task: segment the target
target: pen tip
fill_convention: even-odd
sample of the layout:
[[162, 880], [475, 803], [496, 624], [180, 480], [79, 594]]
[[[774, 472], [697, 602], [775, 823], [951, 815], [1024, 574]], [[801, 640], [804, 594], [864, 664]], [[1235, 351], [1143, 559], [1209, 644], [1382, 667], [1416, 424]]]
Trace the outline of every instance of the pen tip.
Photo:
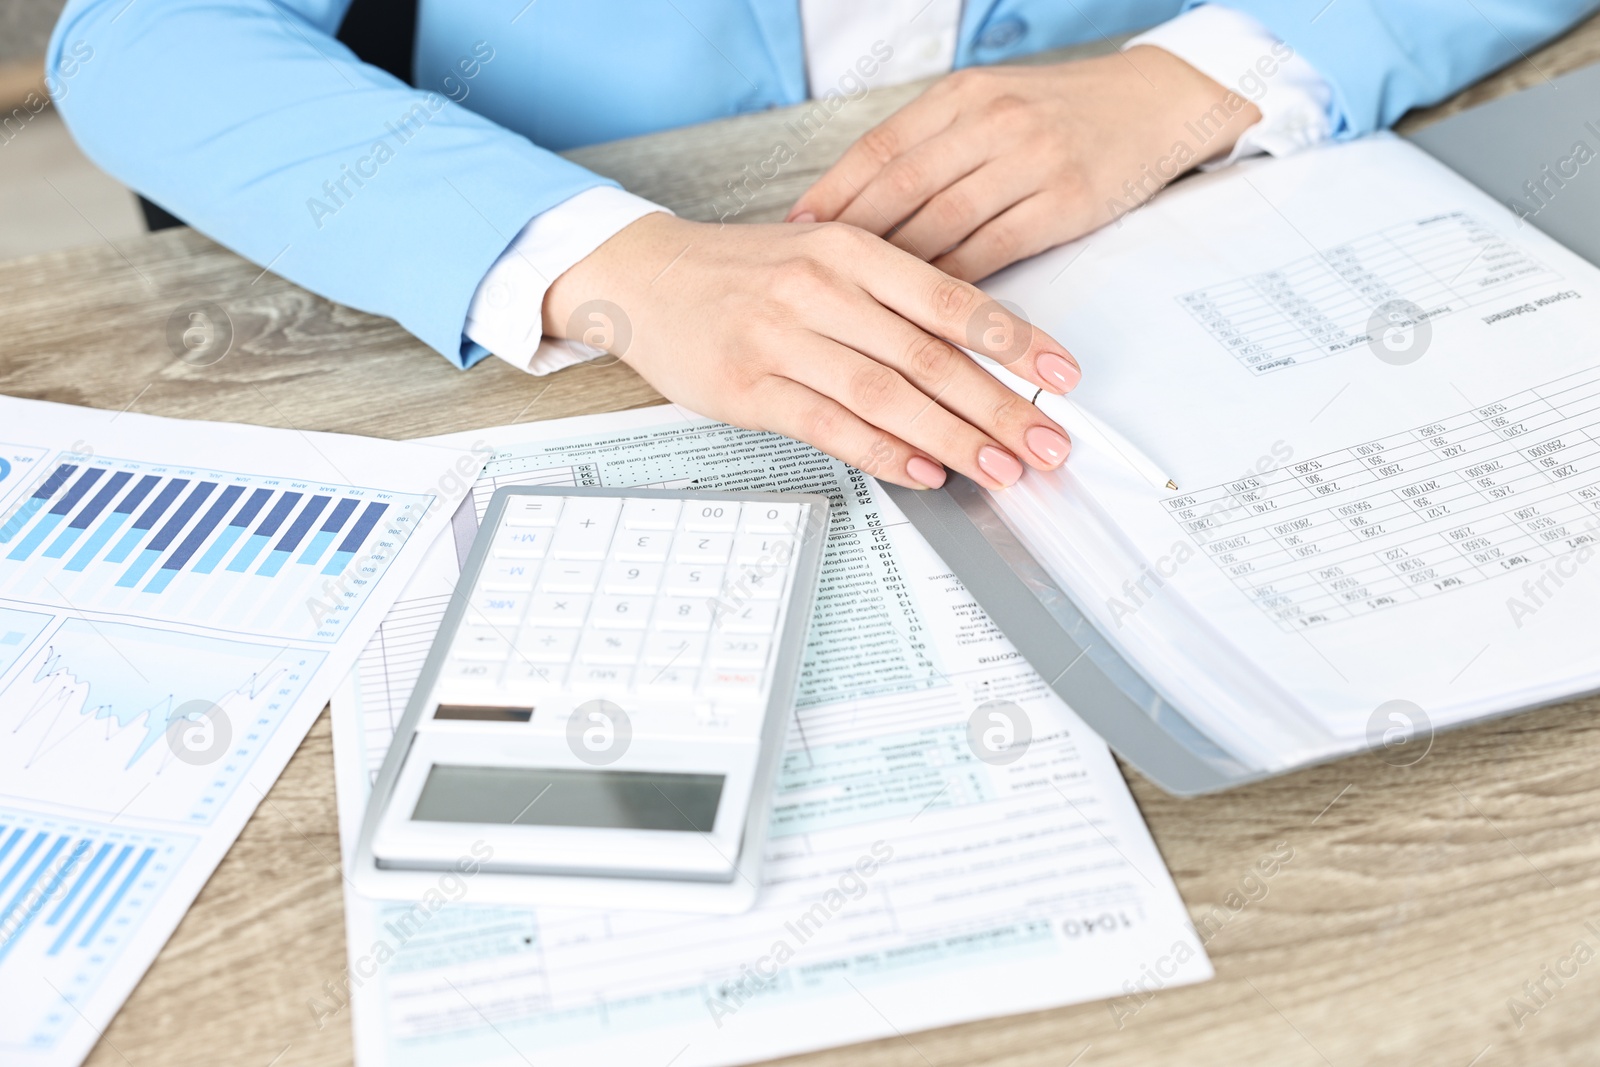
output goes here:
[[1169, 490], [1176, 490], [1178, 487], [1175, 481], [1169, 479], [1164, 487]]

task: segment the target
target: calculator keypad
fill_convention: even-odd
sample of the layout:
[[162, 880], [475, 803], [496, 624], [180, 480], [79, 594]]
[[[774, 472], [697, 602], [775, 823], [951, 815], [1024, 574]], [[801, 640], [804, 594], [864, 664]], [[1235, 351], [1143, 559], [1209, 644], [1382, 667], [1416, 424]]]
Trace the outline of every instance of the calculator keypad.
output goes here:
[[446, 681], [564, 690], [581, 700], [585, 691], [625, 692], [642, 706], [654, 699], [734, 707], [764, 703], [803, 515], [801, 503], [591, 496], [526, 495], [509, 500], [477, 579], [442, 675]]

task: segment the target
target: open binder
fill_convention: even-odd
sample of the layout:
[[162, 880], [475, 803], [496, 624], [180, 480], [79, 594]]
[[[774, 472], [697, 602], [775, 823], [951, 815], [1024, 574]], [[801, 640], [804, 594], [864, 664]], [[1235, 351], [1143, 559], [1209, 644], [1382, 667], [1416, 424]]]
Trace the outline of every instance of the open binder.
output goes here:
[[[956, 475], [938, 492], [884, 488], [1040, 676], [1130, 764], [1172, 794], [1206, 793], [1367, 749], [1403, 764], [1424, 756], [1435, 731], [1600, 690], [1600, 271], [1551, 238], [1594, 252], [1600, 187], [1550, 171], [1570, 154], [1600, 68], [1559, 79], [1572, 92], [1534, 89], [1438, 123], [1419, 138], [1429, 152], [1388, 134], [1189, 178], [1104, 230], [999, 273], [983, 288], [1070, 346], [1087, 370], [1073, 403], [1095, 419], [1074, 423], [1045, 396], [1038, 403], [1074, 431], [1074, 455], [1065, 469], [993, 494]], [[1176, 477], [1179, 490], [1154, 489], [1092, 426], [1112, 425]]]

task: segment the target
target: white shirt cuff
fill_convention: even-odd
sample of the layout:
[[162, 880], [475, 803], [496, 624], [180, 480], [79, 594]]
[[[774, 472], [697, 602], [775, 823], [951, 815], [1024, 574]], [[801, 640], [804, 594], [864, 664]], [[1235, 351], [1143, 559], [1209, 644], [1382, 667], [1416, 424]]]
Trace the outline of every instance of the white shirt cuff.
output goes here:
[[1276, 156], [1288, 155], [1329, 138], [1332, 89], [1314, 67], [1252, 17], [1219, 4], [1205, 4], [1194, 8], [1129, 40], [1123, 48], [1146, 45], [1162, 48], [1240, 96], [1256, 104], [1263, 119], [1244, 131], [1229, 154], [1206, 165], [1206, 169], [1226, 165], [1241, 157], [1264, 152]]
[[581, 192], [531, 219], [485, 275], [469, 305], [464, 334], [515, 367], [539, 376], [597, 357], [602, 351], [582, 343], [542, 337], [542, 306], [547, 289], [554, 280], [626, 226], [645, 215], [668, 209], [614, 187], [601, 185]]

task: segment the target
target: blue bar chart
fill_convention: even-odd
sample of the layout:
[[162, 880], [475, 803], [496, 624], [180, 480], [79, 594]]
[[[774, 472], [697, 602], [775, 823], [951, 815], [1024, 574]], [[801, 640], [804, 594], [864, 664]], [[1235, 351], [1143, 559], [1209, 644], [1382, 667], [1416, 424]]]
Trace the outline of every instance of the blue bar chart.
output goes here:
[[319, 495], [312, 497], [301, 507], [288, 529], [274, 546], [256, 573], [269, 577], [276, 577], [304, 538], [307, 532], [331, 499], [327, 496]]
[[[325, 640], [335, 640], [343, 617], [353, 610], [422, 517], [431, 498], [386, 493], [356, 486], [297, 483], [198, 468], [160, 467], [92, 456], [64, 455], [32, 468], [31, 479], [10, 494], [11, 506], [0, 518], [0, 593], [59, 600], [65, 606]], [[306, 609], [320, 602], [326, 611]]]
[[157, 476], [147, 475], [142, 478], [116, 505], [77, 552], [72, 556], [65, 568], [70, 571], [82, 571], [96, 556], [105, 545], [129, 519], [150, 492], [161, 481]]
[[95, 494], [91, 501], [74, 516], [60, 535], [56, 537], [44, 554], [48, 557], [60, 559], [93, 520], [117, 494], [120, 489], [132, 476], [130, 472], [122, 471], [112, 475]]
[[[5, 523], [0, 525], [0, 544], [9, 541], [32, 520], [37, 513], [43, 509], [61, 487], [67, 483], [78, 468], [73, 464], [61, 464]], [[35, 546], [56, 524], [47, 514], [35, 529], [43, 528], [43, 532], [31, 540]], [[13, 559], [25, 559], [31, 550], [23, 551], [20, 545], [7, 557]]]
[[[77, 1018], [71, 1004], [94, 987], [135, 931], [193, 844], [187, 836], [128, 829], [93, 822], [63, 819], [0, 806], [0, 982], [28, 997], [37, 986], [40, 1011], [15, 1010], [21, 1005], [9, 1005], [0, 1022], [0, 1048], [48, 1048]], [[26, 975], [28, 982], [7, 980]]]
[[302, 493], [286, 492], [279, 495], [273, 506], [252, 533], [243, 546], [227, 565], [227, 570], [236, 573], [247, 572], [302, 498]]
[[214, 482], [200, 482], [189, 489], [183, 501], [137, 554], [130, 565], [116, 583], [120, 588], [136, 587], [188, 523], [200, 506], [216, 487]]
[[257, 487], [242, 507], [232, 516], [221, 535], [217, 537], [194, 568], [196, 573], [207, 574], [212, 573], [216, 567], [233, 548], [266, 503], [273, 495], [272, 490]]
[[330, 575], [339, 574], [349, 567], [373, 530], [386, 511], [387, 505], [375, 502], [371, 502], [364, 508], [360, 517], [331, 557], [322, 573]]

